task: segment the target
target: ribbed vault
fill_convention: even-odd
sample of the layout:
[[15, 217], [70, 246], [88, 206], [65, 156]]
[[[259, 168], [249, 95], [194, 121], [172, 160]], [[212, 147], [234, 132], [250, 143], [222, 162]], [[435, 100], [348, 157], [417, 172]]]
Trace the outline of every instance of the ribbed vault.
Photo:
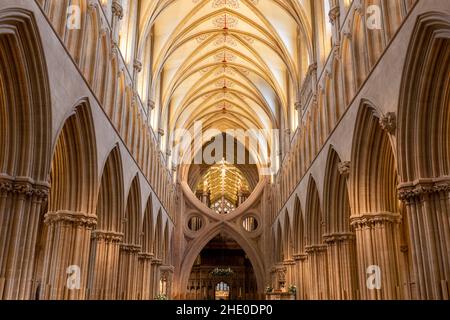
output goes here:
[[[176, 129], [192, 130], [196, 121], [202, 121], [203, 130], [213, 128], [223, 132], [229, 129], [292, 129], [295, 124], [293, 116], [295, 103], [298, 99], [301, 77], [309, 64], [308, 29], [299, 2], [286, 0], [162, 0], [143, 2], [141, 10], [145, 12], [140, 23], [143, 36], [139, 47], [142, 60], [146, 61], [151, 56], [151, 75], [141, 75], [139, 80], [140, 96], [154, 102], [153, 126], [176, 136]], [[270, 150], [274, 150], [277, 140], [267, 134]], [[173, 148], [165, 141], [162, 147]]]

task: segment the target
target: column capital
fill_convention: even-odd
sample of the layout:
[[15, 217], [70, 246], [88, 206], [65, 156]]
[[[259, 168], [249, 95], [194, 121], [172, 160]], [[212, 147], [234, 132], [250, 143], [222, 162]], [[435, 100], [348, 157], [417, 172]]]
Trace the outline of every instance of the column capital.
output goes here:
[[352, 216], [350, 219], [351, 224], [356, 230], [361, 229], [367, 228], [371, 228], [377, 225], [388, 223], [394, 223], [396, 224], [401, 222], [401, 215], [397, 213], [385, 212], [381, 212], [377, 213], [367, 213], [356, 216]]
[[343, 242], [353, 240], [355, 239], [355, 234], [353, 233], [334, 233], [330, 234], [327, 234], [323, 236], [325, 244], [331, 244], [339, 242]]
[[141, 247], [140, 245], [130, 244], [121, 244], [120, 246], [120, 250], [125, 252], [134, 253], [139, 253], [141, 251]]
[[142, 260], [145, 260], [152, 261], [154, 257], [154, 254], [152, 253], [141, 252], [138, 254], [138, 258]]
[[122, 233], [115, 232], [111, 231], [95, 230], [91, 232], [91, 239], [96, 240], [102, 240], [106, 242], [119, 243], [123, 241], [124, 234]]
[[293, 255], [293, 259], [296, 261], [303, 261], [307, 260], [308, 256], [307, 254], [303, 253], [298, 253]]
[[96, 215], [81, 212], [65, 211], [59, 211], [57, 212], [48, 212], [45, 216], [45, 223], [50, 225], [60, 223], [67, 225], [73, 225], [77, 227], [84, 227], [89, 229], [93, 229], [97, 224], [97, 219]]
[[4, 174], [0, 174], [0, 195], [8, 194], [13, 193], [17, 195], [29, 198], [34, 197], [36, 201], [46, 202], [48, 198], [50, 187], [49, 183], [45, 182], [36, 182], [32, 179], [27, 177], [13, 177]]
[[428, 179], [421, 179], [411, 182], [401, 183], [398, 187], [398, 196], [401, 201], [406, 202], [417, 200], [421, 199], [423, 196], [445, 192], [450, 192], [450, 177], [440, 177], [442, 178]]
[[311, 254], [323, 252], [327, 250], [327, 247], [328, 246], [320, 244], [322, 245], [313, 245], [307, 246], [306, 245], [305, 250], [307, 254]]
[[155, 258], [153, 259], [151, 264], [155, 266], [161, 266], [162, 264], [162, 260], [158, 258]]

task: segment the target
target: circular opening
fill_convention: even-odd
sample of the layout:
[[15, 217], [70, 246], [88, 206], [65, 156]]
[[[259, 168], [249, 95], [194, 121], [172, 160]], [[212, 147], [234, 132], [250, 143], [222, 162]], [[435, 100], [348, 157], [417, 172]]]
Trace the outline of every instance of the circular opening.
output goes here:
[[258, 222], [256, 218], [254, 217], [248, 217], [243, 220], [243, 225], [244, 229], [248, 232], [254, 232], [258, 227]]
[[190, 218], [188, 222], [188, 227], [190, 231], [196, 232], [200, 230], [203, 226], [203, 222], [202, 218], [201, 218], [197, 216], [194, 216]]

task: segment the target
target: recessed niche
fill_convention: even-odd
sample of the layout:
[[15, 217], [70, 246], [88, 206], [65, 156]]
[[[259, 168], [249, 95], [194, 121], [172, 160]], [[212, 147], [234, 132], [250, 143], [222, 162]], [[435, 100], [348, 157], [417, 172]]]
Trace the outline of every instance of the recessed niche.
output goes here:
[[188, 227], [190, 231], [196, 232], [200, 230], [203, 226], [203, 219], [197, 216], [194, 216], [190, 218], [188, 222]]
[[258, 220], [254, 217], [250, 217], [252, 216], [245, 218], [243, 221], [243, 228], [248, 232], [254, 232], [258, 227]]

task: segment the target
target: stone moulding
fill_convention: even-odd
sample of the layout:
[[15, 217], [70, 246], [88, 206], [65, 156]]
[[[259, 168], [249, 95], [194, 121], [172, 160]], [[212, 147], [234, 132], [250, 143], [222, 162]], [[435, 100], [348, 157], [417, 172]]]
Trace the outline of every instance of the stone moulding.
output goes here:
[[61, 223], [69, 225], [75, 225], [78, 227], [94, 228], [97, 224], [97, 219], [96, 215], [89, 214], [80, 212], [64, 211], [60, 211], [56, 212], [48, 212], [45, 216], [45, 224], [52, 224]]

